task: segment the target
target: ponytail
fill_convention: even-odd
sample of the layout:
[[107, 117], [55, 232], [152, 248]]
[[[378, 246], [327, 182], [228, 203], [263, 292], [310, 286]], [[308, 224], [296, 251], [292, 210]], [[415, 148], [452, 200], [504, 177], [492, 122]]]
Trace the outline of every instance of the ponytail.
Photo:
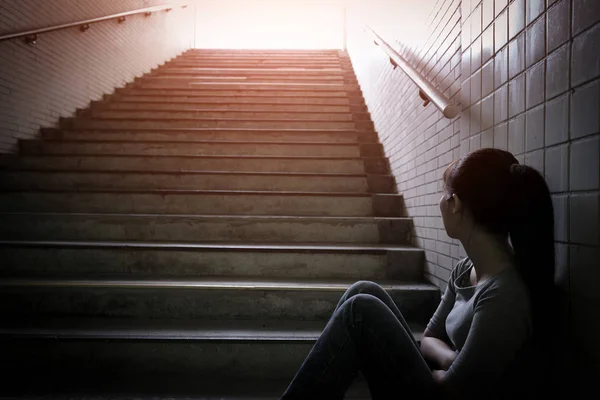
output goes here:
[[516, 164], [511, 164], [510, 169], [512, 184], [512, 195], [513, 203], [510, 207], [512, 211], [509, 220], [509, 232], [511, 243], [515, 253], [516, 266], [528, 289], [532, 308], [533, 332], [533, 339], [534, 347], [543, 348], [550, 336], [550, 324], [557, 307], [557, 295], [554, 280], [555, 261], [554, 238], [554, 215], [552, 201], [548, 187], [542, 175], [536, 170], [527, 166]]

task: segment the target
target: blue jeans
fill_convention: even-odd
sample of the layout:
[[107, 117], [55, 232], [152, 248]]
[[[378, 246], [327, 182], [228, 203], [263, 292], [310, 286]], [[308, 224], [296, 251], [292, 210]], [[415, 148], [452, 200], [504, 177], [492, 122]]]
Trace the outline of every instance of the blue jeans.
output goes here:
[[382, 399], [441, 398], [429, 367], [422, 355], [417, 343], [401, 313], [389, 295], [378, 284], [368, 281], [359, 281], [354, 284], [344, 293], [324, 330], [283, 395], [281, 400], [302, 399], [343, 399], [346, 391], [360, 370], [367, 381], [373, 400]]

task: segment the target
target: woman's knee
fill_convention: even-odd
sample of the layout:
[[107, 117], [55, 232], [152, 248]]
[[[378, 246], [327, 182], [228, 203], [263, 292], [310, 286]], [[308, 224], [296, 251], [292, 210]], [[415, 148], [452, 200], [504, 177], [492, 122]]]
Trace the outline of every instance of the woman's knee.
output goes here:
[[383, 307], [387, 308], [387, 306], [377, 297], [367, 293], [359, 293], [350, 299], [354, 306], [360, 308], [361, 310], [365, 310]]
[[352, 295], [359, 294], [363, 294], [361, 293], [375, 295], [382, 289], [377, 283], [370, 281], [364, 280], [355, 282], [348, 290]]
[[347, 307], [347, 311], [351, 312], [352, 320], [356, 322], [358, 320], [365, 322], [373, 318], [377, 319], [384, 318], [388, 316], [393, 317], [393, 315], [385, 303], [375, 296], [365, 293], [359, 293], [350, 298], [345, 304]]
[[338, 303], [336, 309], [355, 296], [359, 294], [368, 294], [380, 298], [382, 297], [381, 292], [383, 290], [377, 283], [370, 281], [362, 280], [356, 282], [349, 287], [344, 294]]
[[370, 294], [362, 293], [354, 296], [345, 303], [347, 315], [350, 316], [350, 320], [354, 323], [360, 322], [373, 329], [377, 330], [380, 328], [385, 329], [391, 325], [402, 327], [405, 331], [409, 333], [406, 329], [400, 322], [391, 309], [379, 298]]

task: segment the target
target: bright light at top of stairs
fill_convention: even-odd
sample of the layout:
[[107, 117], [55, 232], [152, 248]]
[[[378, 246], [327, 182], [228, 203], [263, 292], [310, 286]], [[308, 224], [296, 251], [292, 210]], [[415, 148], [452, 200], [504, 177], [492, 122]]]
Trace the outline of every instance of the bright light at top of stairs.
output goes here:
[[344, 22], [344, 9], [342, 0], [315, 1], [311, 0], [205, 0], [197, 4], [196, 48], [247, 49], [339, 49], [343, 48]]

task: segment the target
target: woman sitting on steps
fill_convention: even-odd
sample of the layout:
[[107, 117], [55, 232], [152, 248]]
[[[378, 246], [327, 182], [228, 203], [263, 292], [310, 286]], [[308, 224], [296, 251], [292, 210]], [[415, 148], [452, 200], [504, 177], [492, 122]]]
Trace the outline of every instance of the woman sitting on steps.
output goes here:
[[[419, 347], [402, 315], [389, 295], [378, 285], [372, 282], [360, 281], [351, 286], [341, 298], [327, 325], [281, 399], [341, 399], [359, 371], [365, 376], [373, 399], [471, 399], [528, 398], [525, 389], [548, 363], [539, 357], [551, 352], [550, 334], [553, 330], [550, 319], [555, 312], [554, 254], [554, 225], [552, 201], [544, 178], [533, 168], [521, 165], [511, 153], [496, 149], [482, 149], [473, 152], [452, 163], [443, 174], [443, 195], [439, 204], [445, 229], [449, 237], [460, 240], [468, 256], [455, 266], [440, 304], [429, 322]], [[536, 366], [527, 367], [533, 359]]]

